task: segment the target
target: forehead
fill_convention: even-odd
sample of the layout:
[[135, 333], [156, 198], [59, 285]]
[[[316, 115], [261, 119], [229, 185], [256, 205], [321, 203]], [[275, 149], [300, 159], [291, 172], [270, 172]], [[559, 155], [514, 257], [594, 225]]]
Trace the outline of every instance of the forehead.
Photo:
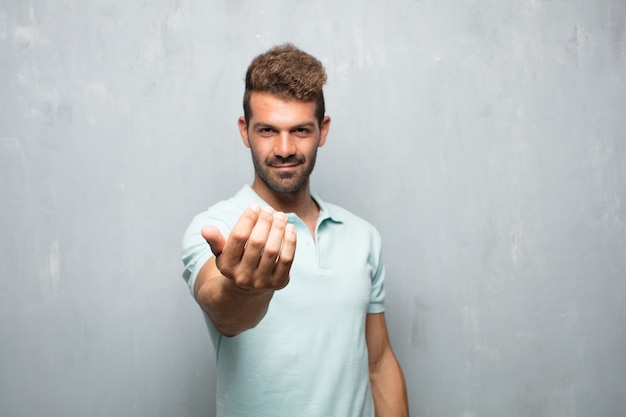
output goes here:
[[251, 123], [265, 123], [275, 125], [290, 125], [314, 122], [316, 121], [315, 113], [316, 109], [316, 102], [307, 102], [295, 100], [285, 100], [265, 92], [253, 92], [250, 97]]

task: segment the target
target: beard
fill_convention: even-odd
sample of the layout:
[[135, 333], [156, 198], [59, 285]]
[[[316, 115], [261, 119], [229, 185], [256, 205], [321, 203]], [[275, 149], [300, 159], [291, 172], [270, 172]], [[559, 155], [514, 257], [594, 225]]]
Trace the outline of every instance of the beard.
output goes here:
[[[303, 156], [297, 156], [293, 155], [285, 158], [275, 156], [261, 161], [258, 155], [251, 151], [255, 171], [262, 180], [270, 189], [276, 193], [295, 193], [299, 191], [308, 184], [309, 178], [314, 168], [316, 157], [316, 149], [310, 156], [308, 160]], [[284, 165], [294, 165], [295, 169], [290, 172], [278, 172], [272, 168], [279, 167]]]

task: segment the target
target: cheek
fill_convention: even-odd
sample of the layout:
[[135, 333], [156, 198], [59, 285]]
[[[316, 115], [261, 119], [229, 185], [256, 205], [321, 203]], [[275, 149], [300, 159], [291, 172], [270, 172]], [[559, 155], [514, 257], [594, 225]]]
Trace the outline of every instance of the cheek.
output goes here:
[[305, 155], [309, 156], [314, 158], [318, 150], [317, 141], [316, 143], [311, 145], [306, 148]]
[[257, 143], [254, 143], [249, 147], [253, 158], [257, 160], [258, 161], [265, 161], [273, 155], [272, 150], [271, 152], [271, 147], [265, 146], [261, 146]]

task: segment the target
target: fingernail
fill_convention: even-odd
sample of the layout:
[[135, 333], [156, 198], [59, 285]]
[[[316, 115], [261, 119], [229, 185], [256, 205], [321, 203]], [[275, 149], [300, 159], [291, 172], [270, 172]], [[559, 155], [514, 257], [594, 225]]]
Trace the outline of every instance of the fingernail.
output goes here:
[[249, 208], [253, 211], [258, 213], [258, 212], [262, 211], [261, 210], [260, 206], [256, 204], [251, 204]]
[[278, 212], [274, 213], [274, 219], [277, 220], [281, 220], [281, 221], [286, 219], [287, 217], [285, 213], [281, 212]]
[[262, 211], [266, 213], [272, 214], [274, 213], [274, 209], [273, 208], [269, 206], [266, 206], [262, 208]]
[[286, 225], [286, 229], [285, 230], [290, 233], [296, 233], [296, 226], [294, 224], [290, 223]]

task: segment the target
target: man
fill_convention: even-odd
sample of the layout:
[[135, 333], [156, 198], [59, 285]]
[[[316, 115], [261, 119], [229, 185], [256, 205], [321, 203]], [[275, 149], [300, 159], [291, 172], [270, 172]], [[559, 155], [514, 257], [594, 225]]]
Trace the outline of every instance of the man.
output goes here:
[[402, 372], [390, 345], [383, 311], [384, 275], [379, 233], [370, 224], [341, 208], [325, 202], [310, 191], [309, 178], [315, 163], [317, 149], [325, 144], [331, 120], [326, 116], [322, 88], [326, 81], [326, 72], [319, 60], [288, 44], [273, 48], [255, 58], [247, 69], [243, 116], [238, 119], [238, 126], [243, 142], [251, 151], [255, 172], [253, 184], [242, 189], [231, 199], [219, 203], [195, 217], [185, 234], [183, 242], [184, 277], [205, 314], [217, 357], [217, 416], [230, 417], [287, 416], [292, 417], [407, 416], [408, 412], [406, 389]]

